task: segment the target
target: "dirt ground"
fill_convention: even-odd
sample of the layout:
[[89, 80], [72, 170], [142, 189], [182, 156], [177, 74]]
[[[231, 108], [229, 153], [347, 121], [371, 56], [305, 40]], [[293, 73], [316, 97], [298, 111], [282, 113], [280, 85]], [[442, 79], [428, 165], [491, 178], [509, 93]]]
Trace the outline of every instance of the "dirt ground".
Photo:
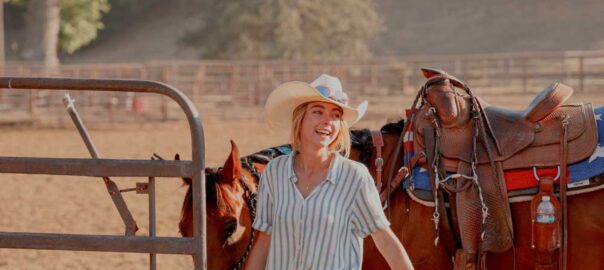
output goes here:
[[[0, 232], [25, 232], [123, 235], [124, 226], [106, 191], [101, 179], [86, 177], [40, 176], [7, 174], [0, 174]], [[147, 125], [143, 124], [109, 129], [92, 129], [91, 134], [101, 158], [148, 159], [154, 152], [170, 159], [177, 151], [185, 159], [191, 159], [189, 128], [183, 123]], [[148, 255], [143, 254], [0, 249], [0, 269], [148, 269]], [[59, 157], [84, 158], [89, 156], [81, 139], [75, 129], [6, 129], [0, 129], [0, 156]], [[208, 165], [221, 165], [229, 151], [229, 138], [237, 142], [243, 155], [284, 142], [285, 137], [269, 132], [264, 123], [243, 121], [225, 122], [210, 119], [204, 122], [206, 145], [206, 160]], [[180, 179], [160, 178], [157, 182], [157, 231], [159, 236], [178, 236], [178, 221], [181, 204], [186, 189], [182, 187]], [[145, 236], [148, 232], [148, 215], [147, 196], [125, 192], [124, 197], [140, 228], [138, 235]], [[173, 255], [158, 255], [158, 269], [192, 269], [192, 261], [189, 256]], [[518, 108], [526, 106], [533, 97], [500, 97], [487, 99], [496, 104]], [[115, 178], [119, 188], [130, 188], [147, 179], [127, 179]], [[591, 101], [598, 106], [604, 105], [604, 98], [599, 96], [581, 96], [575, 100]], [[360, 122], [357, 127], [378, 128], [387, 121]]]

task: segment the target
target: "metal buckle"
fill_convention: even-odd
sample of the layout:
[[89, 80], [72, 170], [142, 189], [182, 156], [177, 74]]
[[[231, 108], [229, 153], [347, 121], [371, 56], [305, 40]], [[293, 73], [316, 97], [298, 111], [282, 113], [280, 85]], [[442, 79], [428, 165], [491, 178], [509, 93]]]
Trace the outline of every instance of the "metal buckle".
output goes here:
[[[537, 167], [535, 166], [533, 166], [533, 172], [534, 178], [538, 181], [540, 181], [540, 178], [537, 172]], [[559, 164], [557, 167], [557, 174], [554, 179], [554, 181], [555, 181], [559, 179], [561, 174], [561, 169]]]
[[379, 157], [380, 158], [376, 158], [374, 163], [376, 167], [382, 167], [384, 163], [384, 162], [383, 158]]

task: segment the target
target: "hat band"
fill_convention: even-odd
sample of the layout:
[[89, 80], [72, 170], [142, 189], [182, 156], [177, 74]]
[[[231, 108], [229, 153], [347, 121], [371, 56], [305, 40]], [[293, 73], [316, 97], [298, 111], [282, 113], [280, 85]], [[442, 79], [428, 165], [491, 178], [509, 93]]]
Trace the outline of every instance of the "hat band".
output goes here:
[[348, 100], [346, 94], [340, 91], [331, 91], [333, 90], [328, 87], [324, 86], [316, 86], [315, 88], [320, 94], [322, 96], [343, 104], [346, 105], [348, 104]]

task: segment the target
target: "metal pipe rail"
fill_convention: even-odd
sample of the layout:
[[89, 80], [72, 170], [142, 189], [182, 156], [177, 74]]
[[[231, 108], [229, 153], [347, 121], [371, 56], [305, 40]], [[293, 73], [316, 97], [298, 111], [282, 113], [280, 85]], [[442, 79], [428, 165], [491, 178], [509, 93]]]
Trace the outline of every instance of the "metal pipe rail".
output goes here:
[[113, 80], [91, 79], [7, 77], [0, 77], [0, 89], [42, 89], [49, 90], [98, 91], [155, 93], [167, 96], [174, 100], [185, 113], [190, 129], [192, 152], [192, 161], [96, 159], [46, 158], [16, 157], [0, 157], [0, 173], [48, 174], [59, 175], [72, 175], [102, 177], [121, 176], [134, 177], [138, 176], [151, 177], [192, 177], [194, 235], [190, 238], [163, 237], [83, 235], [0, 232], [0, 248], [101, 251], [128, 252], [168, 254], [192, 254], [194, 261], [194, 270], [207, 269], [205, 179], [203, 172], [205, 165], [205, 150], [203, 130], [200, 117], [192, 102], [182, 93], [173, 87], [159, 82], [136, 80]]

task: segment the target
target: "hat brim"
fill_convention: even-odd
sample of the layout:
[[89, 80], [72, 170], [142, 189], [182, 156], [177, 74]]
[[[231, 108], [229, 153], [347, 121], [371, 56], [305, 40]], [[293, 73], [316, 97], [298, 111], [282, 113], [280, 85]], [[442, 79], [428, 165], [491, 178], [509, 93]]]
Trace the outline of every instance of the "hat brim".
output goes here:
[[270, 127], [277, 130], [291, 130], [292, 116], [294, 109], [300, 105], [309, 102], [322, 102], [331, 103], [340, 107], [343, 111], [342, 120], [347, 122], [348, 126], [352, 126], [361, 119], [367, 110], [368, 102], [363, 101], [355, 108], [336, 101], [323, 96], [313, 87], [309, 83], [297, 81], [293, 81], [284, 83], [277, 87], [268, 97], [265, 106], [265, 117]]

